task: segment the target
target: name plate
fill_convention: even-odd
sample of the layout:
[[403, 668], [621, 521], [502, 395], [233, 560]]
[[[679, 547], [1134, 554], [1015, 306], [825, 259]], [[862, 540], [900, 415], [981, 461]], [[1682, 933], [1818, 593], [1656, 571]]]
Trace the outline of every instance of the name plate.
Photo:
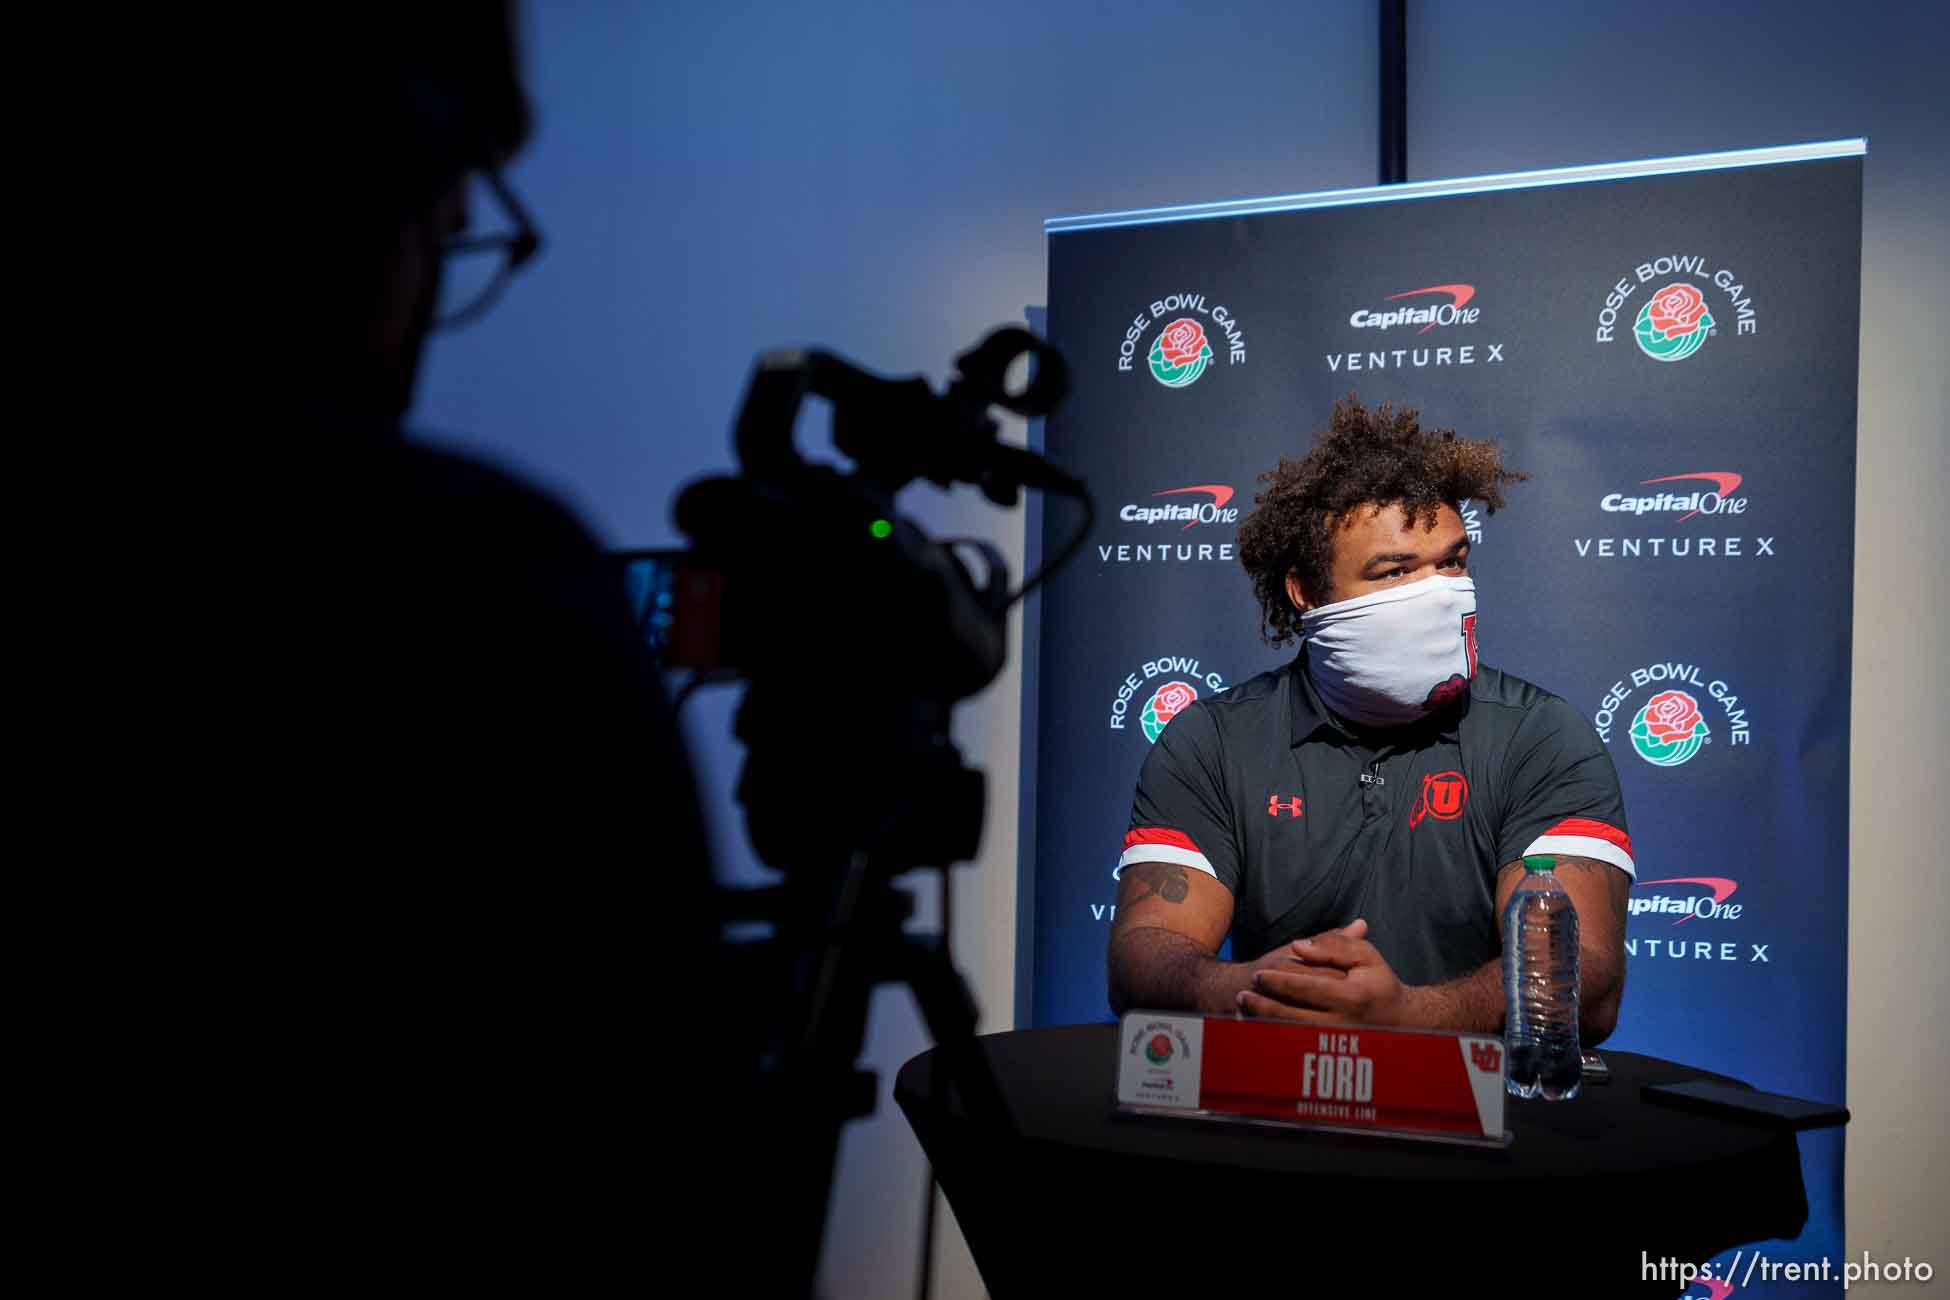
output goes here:
[[1504, 1145], [1505, 1055], [1501, 1037], [1481, 1034], [1343, 1026], [1333, 1028], [1289, 1022], [1132, 1011], [1122, 1018], [1116, 1096], [1121, 1109], [1141, 1113], [1261, 1123], [1485, 1145]]

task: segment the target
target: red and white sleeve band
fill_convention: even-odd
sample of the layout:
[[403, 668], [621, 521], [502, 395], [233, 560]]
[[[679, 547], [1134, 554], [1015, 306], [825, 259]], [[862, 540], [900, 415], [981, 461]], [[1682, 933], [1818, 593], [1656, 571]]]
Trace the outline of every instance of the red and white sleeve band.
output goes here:
[[1601, 822], [1580, 818], [1564, 819], [1549, 827], [1523, 850], [1523, 855], [1546, 854], [1584, 857], [1614, 865], [1635, 879], [1636, 873], [1630, 840], [1625, 832]]
[[1190, 867], [1217, 878], [1217, 874], [1209, 861], [1197, 848], [1191, 839], [1181, 832], [1159, 828], [1138, 828], [1127, 832], [1125, 846], [1113, 875], [1114, 880], [1119, 877], [1124, 868], [1135, 863], [1160, 862]]

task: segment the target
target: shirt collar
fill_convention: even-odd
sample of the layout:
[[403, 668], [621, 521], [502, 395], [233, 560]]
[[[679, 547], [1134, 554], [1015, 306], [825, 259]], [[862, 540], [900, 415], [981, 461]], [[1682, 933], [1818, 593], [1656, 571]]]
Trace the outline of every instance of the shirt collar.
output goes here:
[[1307, 654], [1305, 643], [1288, 667], [1288, 692], [1292, 702], [1292, 720], [1290, 745], [1297, 745], [1312, 738], [1317, 731], [1324, 729], [1345, 737], [1352, 737], [1350, 733], [1321, 701], [1307, 671]]
[[1428, 731], [1447, 743], [1457, 743], [1460, 720], [1469, 709], [1471, 692], [1466, 692], [1457, 705], [1444, 710], [1436, 718], [1398, 729], [1355, 732], [1322, 703], [1308, 671], [1305, 642], [1288, 668], [1288, 692], [1292, 702], [1290, 747], [1308, 740], [1323, 729], [1341, 737], [1365, 743], [1383, 741], [1393, 744], [1410, 743]]

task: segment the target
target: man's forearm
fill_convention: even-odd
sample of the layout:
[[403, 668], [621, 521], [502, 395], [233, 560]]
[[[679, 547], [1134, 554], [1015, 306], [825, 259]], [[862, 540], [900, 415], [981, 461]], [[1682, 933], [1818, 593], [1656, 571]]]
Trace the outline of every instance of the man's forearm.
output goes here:
[[[1500, 957], [1463, 976], [1439, 984], [1406, 988], [1404, 994], [1410, 1006], [1410, 1020], [1414, 1026], [1476, 1032], [1503, 1032], [1506, 1010]], [[1602, 955], [1587, 950], [1580, 954], [1585, 966], [1580, 982], [1580, 1040], [1588, 1048], [1608, 1037], [1615, 1025], [1622, 987], [1614, 967], [1602, 960]]]
[[1580, 953], [1580, 1039], [1583, 1047], [1593, 1047], [1609, 1036], [1615, 1027], [1622, 1000], [1623, 982], [1622, 962], [1603, 949], [1584, 943]]
[[1403, 995], [1409, 1007], [1409, 1023], [1416, 1027], [1490, 1033], [1502, 1031], [1505, 1011], [1500, 958], [1487, 962], [1468, 974], [1436, 984], [1404, 988]]
[[1251, 964], [1220, 961], [1187, 936], [1161, 927], [1141, 926], [1113, 932], [1109, 952], [1109, 981], [1114, 1011], [1120, 1015], [1133, 1008], [1190, 1011], [1213, 1015], [1233, 1014], [1238, 993], [1251, 983]]

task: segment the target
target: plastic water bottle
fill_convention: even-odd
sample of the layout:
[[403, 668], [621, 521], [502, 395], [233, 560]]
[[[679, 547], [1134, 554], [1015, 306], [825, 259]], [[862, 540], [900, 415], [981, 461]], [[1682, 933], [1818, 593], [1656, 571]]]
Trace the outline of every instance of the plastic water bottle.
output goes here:
[[1506, 1088], [1517, 1097], [1559, 1100], [1575, 1097], [1582, 1081], [1578, 1014], [1579, 980], [1579, 926], [1574, 904], [1551, 870], [1555, 860], [1547, 855], [1524, 858], [1525, 873], [1502, 914], [1503, 970], [1506, 1002], [1505, 1043], [1508, 1065]]

